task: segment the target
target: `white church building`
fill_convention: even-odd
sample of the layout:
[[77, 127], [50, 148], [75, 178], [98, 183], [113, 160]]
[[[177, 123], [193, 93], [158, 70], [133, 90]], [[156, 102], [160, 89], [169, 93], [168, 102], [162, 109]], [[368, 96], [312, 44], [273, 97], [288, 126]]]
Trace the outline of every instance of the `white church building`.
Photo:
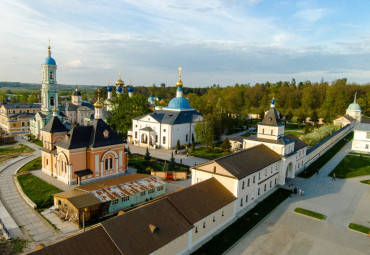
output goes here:
[[176, 147], [177, 141], [182, 145], [191, 143], [193, 139], [196, 140], [196, 136], [194, 128], [196, 123], [203, 120], [202, 115], [193, 108], [190, 105], [187, 99], [183, 97], [183, 90], [182, 88], [183, 84], [181, 80], [181, 66], [179, 69], [179, 79], [177, 83], [177, 90], [176, 97], [170, 101], [167, 107], [164, 107], [153, 112], [133, 119], [132, 125], [132, 129], [128, 131], [128, 141], [137, 145], [154, 148], [172, 149]]
[[302, 141], [298, 138], [292, 135], [284, 136], [284, 126], [280, 121], [280, 114], [275, 108], [275, 101], [273, 98], [271, 105], [264, 118], [258, 125], [257, 135], [244, 138], [243, 145], [243, 150], [234, 153], [196, 166], [191, 168], [192, 176], [192, 184], [198, 183], [213, 177], [223, 184], [237, 199], [235, 206], [236, 214], [254, 202], [261, 196], [273, 189], [278, 185], [284, 185], [287, 178], [293, 179], [299, 172], [303, 170], [306, 162], [306, 156], [307, 144]]

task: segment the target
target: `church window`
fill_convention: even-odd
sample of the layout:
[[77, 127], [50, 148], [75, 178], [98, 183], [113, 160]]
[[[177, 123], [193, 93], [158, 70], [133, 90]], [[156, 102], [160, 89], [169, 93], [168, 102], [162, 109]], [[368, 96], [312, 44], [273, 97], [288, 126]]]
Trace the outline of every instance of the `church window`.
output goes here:
[[50, 72], [50, 79], [53, 79], [53, 72]]
[[240, 199], [240, 205], [242, 208], [243, 204], [243, 199]]
[[265, 172], [265, 176], [267, 176], [267, 172], [268, 172], [266, 168]]
[[258, 195], [260, 195], [260, 188], [258, 188]]
[[250, 178], [248, 178], [247, 186], [249, 187], [250, 185]]
[[242, 184], [242, 189], [246, 188], [245, 187], [245, 181], [243, 181]]
[[195, 228], [195, 233], [198, 233], [198, 227]]
[[166, 129], [163, 129], [163, 132], [166, 132]]
[[248, 194], [246, 197], [246, 203], [248, 203]]
[[186, 134], [186, 142], [188, 142], [188, 134]]
[[22, 122], [22, 127], [26, 126], [25, 125], [25, 122]]
[[203, 228], [206, 228], [206, 222], [203, 222]]
[[54, 106], [54, 97], [50, 97], [50, 106]]
[[273, 173], [273, 166], [271, 166], [271, 173]]
[[158, 142], [158, 135], [156, 135], [155, 138], [155, 142]]
[[105, 170], [109, 170], [113, 168], [113, 159], [111, 155], [110, 157], [105, 159]]
[[213, 222], [217, 221], [216, 220], [215, 216], [213, 216]]
[[275, 177], [275, 186], [277, 183], [277, 179]]
[[135, 140], [137, 137], [137, 132], [135, 132]]
[[262, 129], [262, 134], [264, 134], [264, 129]]
[[270, 189], [272, 186], [272, 181], [270, 181]]
[[255, 176], [253, 176], [253, 183], [255, 183]]
[[259, 172], [259, 181], [261, 178], [261, 172]]
[[166, 137], [164, 135], [163, 140], [163, 144], [166, 144]]
[[266, 191], [266, 183], [264, 186], [264, 191]]

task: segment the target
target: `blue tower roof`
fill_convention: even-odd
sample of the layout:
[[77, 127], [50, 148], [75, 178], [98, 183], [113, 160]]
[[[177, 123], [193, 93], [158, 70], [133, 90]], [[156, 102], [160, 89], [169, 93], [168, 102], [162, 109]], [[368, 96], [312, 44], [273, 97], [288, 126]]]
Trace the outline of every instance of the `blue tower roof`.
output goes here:
[[188, 101], [183, 97], [176, 97], [172, 99], [171, 100], [166, 108], [170, 109], [181, 110], [189, 110], [193, 109], [190, 105]]
[[275, 102], [275, 99], [273, 98], [271, 102], [271, 104], [273, 104], [274, 106]]
[[108, 92], [112, 92], [112, 86], [108, 86], [107, 89]]
[[177, 90], [179, 91], [183, 91], [182, 87], [180, 85]]
[[46, 57], [48, 58], [45, 58], [44, 64], [47, 65], [56, 65], [56, 61], [51, 57]]
[[120, 87], [117, 87], [116, 91], [117, 89], [117, 92], [121, 93], [123, 90], [123, 88], [119, 86]]
[[128, 87], [128, 92], [133, 92], [133, 87], [131, 86]]

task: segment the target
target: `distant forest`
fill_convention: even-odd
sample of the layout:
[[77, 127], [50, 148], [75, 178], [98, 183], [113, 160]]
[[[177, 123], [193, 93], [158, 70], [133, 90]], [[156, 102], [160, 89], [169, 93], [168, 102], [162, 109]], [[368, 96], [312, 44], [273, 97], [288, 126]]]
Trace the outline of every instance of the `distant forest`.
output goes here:
[[[262, 84], [258, 83], [254, 85], [246, 84], [236, 84], [232, 86], [222, 87], [215, 85], [204, 88], [190, 88], [184, 87], [184, 95], [189, 101], [191, 105], [205, 116], [220, 113], [229, 116], [235, 116], [243, 118], [247, 113], [256, 113], [261, 114], [269, 108], [271, 99], [274, 97], [276, 102], [276, 108], [289, 120], [293, 119], [302, 120], [308, 116], [322, 117], [327, 123], [338, 116], [344, 114], [349, 104], [353, 102], [355, 93], [357, 93], [357, 103], [360, 105], [365, 116], [370, 116], [370, 84], [360, 85], [353, 83], [347, 83], [347, 79], [343, 78], [330, 82], [323, 81], [314, 83], [308, 81], [296, 83], [294, 79], [291, 82], [287, 81], [282, 81], [274, 83], [267, 82]], [[4, 101], [6, 94], [17, 94], [17, 97], [11, 97], [13, 103], [25, 103], [38, 102], [39, 98], [39, 90], [42, 84], [30, 84], [20, 83], [0, 82], [0, 100]], [[134, 94], [141, 94], [146, 97], [152, 96], [159, 97], [158, 104], [165, 106], [176, 94], [176, 87], [168, 87], [163, 83], [158, 86], [154, 85], [150, 87], [138, 86], [134, 88]], [[93, 102], [96, 97], [95, 89], [98, 87], [92, 85], [88, 86], [85, 85], [78, 88], [82, 91], [83, 99]], [[68, 100], [75, 86], [61, 85], [57, 85], [60, 91], [59, 95], [63, 100]], [[102, 97], [106, 99], [106, 86], [102, 87]]]

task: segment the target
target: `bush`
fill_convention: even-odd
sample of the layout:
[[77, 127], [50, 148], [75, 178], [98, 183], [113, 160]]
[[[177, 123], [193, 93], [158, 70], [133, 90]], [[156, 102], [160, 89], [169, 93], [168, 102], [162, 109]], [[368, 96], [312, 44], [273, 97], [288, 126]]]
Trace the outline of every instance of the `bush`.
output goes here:
[[150, 153], [148, 148], [146, 148], [146, 151], [144, 159], [147, 161], [150, 161], [151, 158]]
[[231, 147], [231, 144], [228, 138], [229, 137], [226, 137], [221, 145], [221, 148], [225, 151], [230, 151]]
[[315, 128], [312, 132], [304, 135], [301, 135], [299, 138], [306, 143], [311, 146], [312, 146], [318, 143], [332, 134], [340, 129], [340, 126], [329, 124], [331, 125], [325, 125], [319, 128]]

